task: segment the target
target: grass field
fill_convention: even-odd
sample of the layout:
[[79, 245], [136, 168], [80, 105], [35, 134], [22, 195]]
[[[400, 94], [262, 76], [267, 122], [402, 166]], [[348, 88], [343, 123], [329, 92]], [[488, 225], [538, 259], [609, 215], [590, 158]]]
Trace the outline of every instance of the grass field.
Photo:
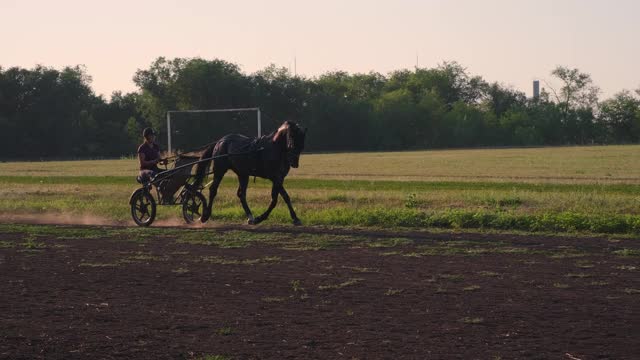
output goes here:
[[[182, 225], [177, 227], [138, 228], [129, 217], [128, 197], [135, 188], [136, 161], [130, 159], [98, 161], [0, 163], [0, 225], [0, 353], [0, 358], [181, 358], [185, 359], [380, 358], [503, 358], [634, 359], [638, 328], [640, 232], [638, 146], [431, 151], [425, 152], [305, 155], [285, 183], [303, 222], [311, 227], [277, 226], [291, 222], [282, 201], [266, 224], [247, 226], [236, 194], [236, 180], [231, 173], [223, 182], [215, 208], [213, 226], [186, 228], [176, 207], [160, 207], [156, 225]], [[260, 179], [250, 184], [248, 201], [257, 215], [269, 202], [269, 183]], [[56, 225], [20, 224], [39, 220]]]
[[[584, 147], [460, 150], [385, 153], [319, 154], [303, 155], [300, 169], [293, 169], [285, 184], [304, 223], [310, 225], [394, 227], [516, 230], [530, 232], [571, 232], [633, 234], [640, 232], [640, 146], [611, 146], [607, 147]], [[132, 159], [116, 160], [47, 162], [0, 162], [0, 212], [6, 217], [18, 214], [63, 214], [81, 217], [94, 216], [120, 223], [131, 223], [127, 200], [137, 185], [133, 179], [136, 173], [136, 161]], [[228, 174], [217, 199], [214, 220], [218, 222], [242, 222], [244, 217], [235, 194], [237, 184], [233, 174]], [[260, 213], [269, 202], [269, 183], [259, 179], [250, 185], [248, 199], [254, 213]], [[289, 223], [287, 208], [281, 203], [273, 213], [270, 223]], [[179, 219], [179, 207], [160, 207], [159, 220]]]
[[[631, 183], [640, 184], [640, 165], [636, 162], [640, 155], [640, 146], [598, 146], [594, 147], [563, 147], [511, 149], [436, 150], [432, 151], [364, 153], [326, 154], [304, 154], [301, 159], [301, 166], [290, 174], [290, 178], [301, 178], [355, 180], [471, 181], [582, 183]], [[118, 160], [92, 161], [8, 162], [0, 163], [0, 174], [4, 176], [96, 176], [135, 176], [137, 167], [135, 158]]]

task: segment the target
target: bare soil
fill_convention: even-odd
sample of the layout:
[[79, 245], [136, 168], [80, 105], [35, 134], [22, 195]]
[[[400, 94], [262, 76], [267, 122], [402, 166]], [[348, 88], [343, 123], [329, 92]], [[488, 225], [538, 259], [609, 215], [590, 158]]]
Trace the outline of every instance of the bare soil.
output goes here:
[[[639, 250], [636, 239], [619, 240], [532, 236], [414, 233], [412, 245], [382, 248], [345, 246], [316, 251], [291, 250], [258, 244], [242, 248], [219, 248], [214, 246], [185, 244], [166, 237], [143, 241], [129, 241], [109, 235], [107, 228], [103, 239], [36, 238], [34, 246], [23, 246], [29, 234], [0, 234], [0, 294], [0, 359], [186, 359], [219, 354], [232, 359], [572, 359], [635, 359], [640, 352], [640, 258], [612, 252], [617, 249]], [[476, 256], [447, 255], [417, 256], [423, 244], [437, 245], [447, 241], [486, 242], [498, 239], [513, 247], [531, 249], [531, 253], [486, 253]], [[562, 252], [563, 248], [572, 250], [565, 256], [550, 256], [545, 250]], [[294, 236], [307, 236], [313, 229], [296, 229]], [[369, 233], [365, 236], [391, 236], [393, 232]]]

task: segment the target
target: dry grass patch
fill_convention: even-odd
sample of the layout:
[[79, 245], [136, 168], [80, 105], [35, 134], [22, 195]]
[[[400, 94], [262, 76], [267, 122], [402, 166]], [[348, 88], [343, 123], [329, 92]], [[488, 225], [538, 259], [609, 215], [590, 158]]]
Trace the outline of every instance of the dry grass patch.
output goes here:
[[78, 265], [80, 267], [91, 267], [95, 268], [110, 267], [117, 267], [118, 265], [119, 264], [111, 263], [97, 263], [83, 262]]
[[344, 282], [337, 284], [322, 285], [318, 286], [319, 291], [320, 290], [332, 290], [339, 289], [355, 285], [365, 280], [361, 278], [352, 278], [348, 280]]
[[360, 267], [344, 267], [358, 273], [376, 273], [380, 272], [380, 269], [376, 268]]
[[634, 271], [638, 269], [638, 267], [637, 266], [627, 265], [623, 265], [619, 266], [615, 266], [614, 268], [616, 269], [630, 271]]
[[588, 278], [592, 276], [592, 275], [584, 273], [569, 273], [564, 276], [571, 278]]
[[605, 286], [609, 285], [609, 282], [605, 281], [593, 281], [589, 283], [589, 285], [594, 286]]
[[472, 292], [472, 291], [476, 291], [480, 289], [481, 289], [481, 287], [477, 285], [472, 285], [470, 286], [469, 286], [462, 288], [463, 291]]
[[459, 320], [459, 321], [465, 324], [480, 324], [484, 322], [484, 318], [480, 317], [465, 317]]
[[460, 282], [464, 280], [464, 276], [457, 274], [442, 274], [438, 275], [439, 278], [454, 282]]
[[388, 289], [385, 293], [386, 296], [394, 296], [399, 295], [404, 292], [404, 289]]
[[288, 299], [285, 297], [264, 297], [261, 299], [263, 302], [272, 303], [277, 303], [286, 301]]
[[587, 260], [578, 260], [577, 262], [576, 260], [575, 266], [582, 269], [587, 269], [594, 268], [595, 266], [591, 261]]

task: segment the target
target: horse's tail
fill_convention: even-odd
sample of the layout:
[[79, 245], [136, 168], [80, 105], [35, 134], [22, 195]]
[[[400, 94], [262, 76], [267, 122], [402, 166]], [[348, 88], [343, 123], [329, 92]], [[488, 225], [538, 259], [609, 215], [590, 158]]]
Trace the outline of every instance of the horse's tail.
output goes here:
[[199, 160], [210, 159], [206, 161], [202, 161], [197, 164], [194, 184], [196, 187], [200, 187], [206, 174], [206, 170], [207, 170], [212, 160], [209, 158], [211, 158], [216, 145], [216, 143], [212, 143], [214, 144], [209, 145], [203, 153]]

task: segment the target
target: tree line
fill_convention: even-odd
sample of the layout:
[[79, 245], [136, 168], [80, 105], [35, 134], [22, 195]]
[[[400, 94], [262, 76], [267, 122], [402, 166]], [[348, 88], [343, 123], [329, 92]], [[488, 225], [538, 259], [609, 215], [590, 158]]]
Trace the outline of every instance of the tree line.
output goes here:
[[[139, 90], [131, 93], [114, 92], [109, 100], [95, 94], [91, 88], [91, 77], [83, 66], [56, 69], [39, 65], [31, 69], [15, 67], [0, 70], [0, 158], [79, 158], [112, 157], [133, 154], [140, 140], [142, 127], [151, 126], [164, 132], [167, 110], [260, 107], [270, 122], [266, 122], [265, 131], [286, 119], [298, 121], [309, 129], [307, 146], [310, 151], [389, 150], [491, 146], [521, 146], [637, 143], [640, 138], [640, 89], [633, 92], [624, 90], [608, 99], [599, 99], [600, 91], [587, 72], [560, 66], [550, 73], [560, 85], [543, 91], [538, 98], [529, 98], [522, 92], [496, 82], [492, 83], [471, 74], [457, 62], [445, 62], [436, 67], [394, 71], [386, 75], [375, 72], [356, 74], [337, 71], [310, 78], [292, 75], [287, 69], [272, 65], [253, 74], [244, 74], [238, 65], [219, 59], [182, 58], [170, 59], [159, 57], [146, 69], [137, 70], [133, 79]], [[202, 127], [195, 127], [180, 135], [185, 137], [203, 135]]]

